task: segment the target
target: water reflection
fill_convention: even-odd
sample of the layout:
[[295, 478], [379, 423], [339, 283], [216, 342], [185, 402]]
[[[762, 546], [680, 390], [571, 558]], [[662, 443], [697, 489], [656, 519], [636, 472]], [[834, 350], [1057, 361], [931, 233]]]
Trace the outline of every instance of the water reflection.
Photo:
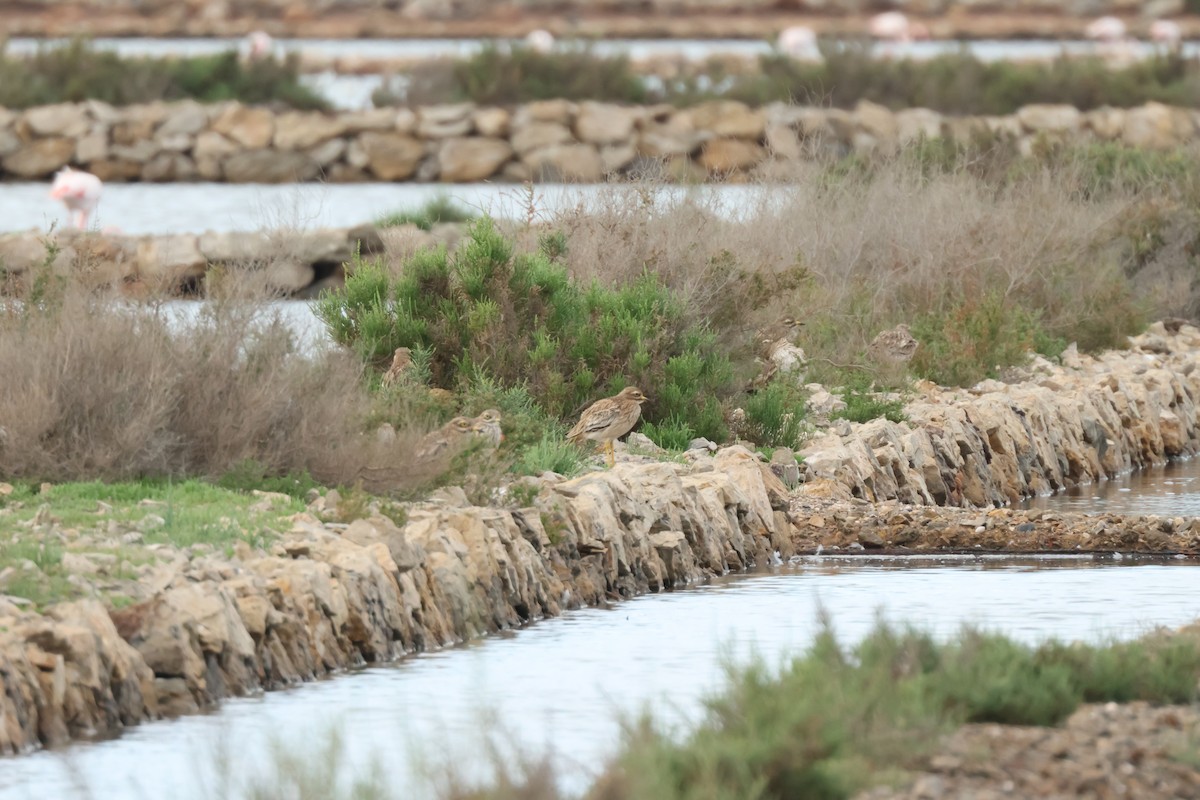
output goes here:
[[239, 795], [203, 793], [201, 785], [217, 783], [212, 753], [224, 741], [234, 756], [229, 768], [238, 777], [262, 774], [273, 735], [291, 752], [310, 753], [330, 725], [341, 723], [347, 747], [344, 763], [353, 770], [381, 758], [393, 787], [403, 797], [424, 796], [411, 758], [422, 753], [467, 775], [478, 774], [486, 760], [479, 743], [480, 730], [495, 730], [480, 713], [488, 710], [510, 742], [536, 753], [554, 750], [572, 787], [580, 788], [619, 740], [618, 717], [648, 706], [667, 719], [682, 723], [696, 719], [702, 697], [722, 685], [722, 661], [742, 664], [757, 656], [772, 665], [807, 646], [819, 628], [819, 610], [825, 609], [845, 641], [861, 639], [880, 618], [896, 623], [911, 622], [944, 638], [966, 623], [982, 625], [1030, 643], [1053, 637], [1096, 639], [1136, 636], [1159, 624], [1180, 625], [1200, 616], [1194, 567], [1166, 564], [1113, 567], [1078, 559], [941, 557], [928, 559], [821, 559], [765, 575], [733, 577], [687, 591], [640, 598], [605, 609], [587, 609], [470, 646], [411, 658], [397, 665], [229, 703], [213, 714], [139, 726], [120, 739], [0, 762], [0, 798], [85, 797], [70, 781], [67, 764], [87, 777], [91, 798], [129, 798], [134, 780], [146, 797], [188, 798]]
[[1200, 459], [1191, 459], [1160, 466], [1147, 468], [1115, 479], [1087, 486], [1082, 486], [1054, 496], [1033, 498], [1023, 503], [1021, 507], [1051, 510], [1093, 513], [1112, 513], [1169, 516], [1200, 516]]

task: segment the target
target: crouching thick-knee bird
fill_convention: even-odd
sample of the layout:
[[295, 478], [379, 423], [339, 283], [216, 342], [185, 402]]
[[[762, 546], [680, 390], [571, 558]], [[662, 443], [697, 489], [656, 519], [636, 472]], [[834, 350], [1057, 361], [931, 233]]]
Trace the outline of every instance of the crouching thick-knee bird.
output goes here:
[[640, 417], [642, 403], [646, 402], [648, 398], [636, 387], [627, 387], [616, 396], [602, 399], [587, 408], [582, 414], [579, 421], [568, 434], [568, 440], [576, 443], [583, 439], [601, 442], [604, 447], [607, 463], [610, 468], [615, 465], [615, 455], [613, 441], [631, 431]]

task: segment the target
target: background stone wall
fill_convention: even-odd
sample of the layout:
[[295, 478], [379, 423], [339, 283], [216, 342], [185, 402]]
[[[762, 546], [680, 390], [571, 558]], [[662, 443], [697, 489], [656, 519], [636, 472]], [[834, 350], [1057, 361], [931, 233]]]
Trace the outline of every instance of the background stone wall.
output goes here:
[[626, 107], [592, 102], [542, 101], [511, 109], [462, 104], [340, 113], [277, 111], [231, 103], [203, 105], [191, 101], [116, 108], [96, 101], [13, 111], [0, 109], [0, 180], [45, 180], [65, 165], [87, 169], [107, 181], [220, 181], [240, 183], [400, 181], [449, 182], [553, 180], [595, 182], [610, 176], [654, 168], [675, 179], [738, 178], [790, 162], [822, 155], [889, 149], [922, 136], [967, 139], [981, 132], [1012, 137], [1024, 151], [1040, 139], [1116, 140], [1137, 147], [1170, 148], [1194, 140], [1200, 123], [1200, 111], [1151, 103], [1132, 109], [1103, 108], [1087, 112], [1063, 105], [1030, 105], [1009, 116], [952, 118], [920, 107], [896, 112], [865, 101], [852, 110], [774, 104], [756, 110], [734, 101], [718, 101], [682, 110], [670, 106]]

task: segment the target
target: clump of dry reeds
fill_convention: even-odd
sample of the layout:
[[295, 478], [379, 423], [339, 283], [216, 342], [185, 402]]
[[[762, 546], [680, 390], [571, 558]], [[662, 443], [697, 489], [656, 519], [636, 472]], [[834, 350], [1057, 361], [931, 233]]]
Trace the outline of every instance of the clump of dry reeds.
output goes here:
[[[963, 317], [965, 325], [979, 325], [977, 308], [997, 308], [1024, 321], [1001, 335], [1014, 337], [1014, 353], [1076, 341], [1086, 350], [1119, 345], [1154, 315], [1193, 315], [1200, 307], [1190, 233], [1196, 212], [1182, 184], [1156, 178], [1151, 167], [1144, 181], [1127, 165], [1113, 174], [1107, 151], [1058, 154], [1053, 161], [980, 165], [984, 155], [964, 153], [934, 168], [912, 148], [898, 155], [867, 160], [818, 161], [794, 167], [790, 182], [727, 187], [725, 194], [674, 187], [651, 180], [616, 186], [575, 208], [551, 216], [550, 225], [566, 233], [566, 260], [575, 276], [622, 284], [649, 270], [682, 296], [694, 319], [708, 322], [731, 343], [767, 320], [790, 314], [806, 320], [803, 347], [825, 363], [854, 364], [876, 333], [901, 322], [919, 325], [927, 338], [943, 335], [939, 322]], [[951, 375], [937, 374], [938, 363], [915, 362], [938, 379], [971, 381], [989, 371], [991, 353], [979, 353], [980, 365]], [[722, 207], [736, 201], [736, 214]]]
[[0, 478], [45, 480], [110, 479], [191, 475], [216, 476], [249, 459], [271, 474], [308, 471], [320, 480], [336, 482], [351, 479], [363, 454], [361, 426], [369, 403], [358, 364], [338, 352], [301, 353], [286, 322], [262, 302], [227, 297], [210, 300], [189, 323], [181, 322], [178, 305], [133, 303], [95, 293], [76, 283], [65, 283], [47, 292], [27, 292], [21, 298], [9, 298], [0, 308]]

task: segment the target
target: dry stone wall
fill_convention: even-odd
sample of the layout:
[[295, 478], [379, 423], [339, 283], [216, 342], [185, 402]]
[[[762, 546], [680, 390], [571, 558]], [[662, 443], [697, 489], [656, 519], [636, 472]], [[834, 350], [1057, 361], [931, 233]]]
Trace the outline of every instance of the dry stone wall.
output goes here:
[[280, 111], [231, 103], [204, 105], [191, 101], [115, 107], [96, 101], [38, 107], [19, 112], [0, 108], [0, 180], [45, 180], [64, 165], [87, 169], [107, 181], [218, 181], [241, 183], [400, 181], [430, 182], [529, 181], [597, 182], [613, 176], [652, 169], [674, 179], [742, 178], [829, 153], [887, 151], [921, 137], [946, 137], [966, 141], [980, 134], [1011, 137], [1028, 153], [1039, 140], [1116, 141], [1132, 146], [1165, 150], [1196, 140], [1200, 111], [1149, 103], [1132, 109], [1103, 108], [1086, 112], [1065, 105], [1030, 105], [1009, 116], [954, 117], [919, 108], [894, 112], [865, 100], [852, 110], [774, 104], [756, 109], [735, 101], [718, 101], [682, 110], [669, 106], [629, 107], [603, 103], [550, 100], [509, 109], [462, 104], [335, 113]]
[[894, 423], [881, 418], [864, 424], [842, 423], [809, 442], [802, 452], [808, 479], [800, 494], [882, 501], [897, 500], [907, 504], [989, 508], [1114, 477], [1131, 470], [1194, 455], [1200, 450], [1200, 370], [1200, 329], [1186, 324], [1173, 333], [1157, 322], [1147, 333], [1131, 340], [1131, 349], [1091, 357], [1068, 350], [1061, 366], [1038, 360], [1025, 381], [1010, 384], [990, 379], [969, 390], [948, 390], [926, 384], [922, 397], [906, 405], [907, 422]]
[[548, 485], [533, 507], [513, 510], [432, 504], [412, 508], [403, 528], [380, 516], [335, 526], [303, 513], [267, 554], [242, 545], [236, 558], [194, 558], [158, 580], [147, 599], [119, 610], [106, 610], [97, 600], [62, 604], [38, 615], [0, 599], [0, 753], [19, 752], [84, 736], [107, 735], [148, 719], [194, 712], [229, 697], [285, 686], [365, 663], [389, 661], [406, 653], [437, 648], [576, 608], [682, 586], [768, 561], [776, 551], [789, 553], [786, 490], [770, 470], [746, 449], [732, 446], [691, 466], [671, 463], [627, 464]]

